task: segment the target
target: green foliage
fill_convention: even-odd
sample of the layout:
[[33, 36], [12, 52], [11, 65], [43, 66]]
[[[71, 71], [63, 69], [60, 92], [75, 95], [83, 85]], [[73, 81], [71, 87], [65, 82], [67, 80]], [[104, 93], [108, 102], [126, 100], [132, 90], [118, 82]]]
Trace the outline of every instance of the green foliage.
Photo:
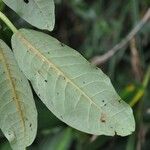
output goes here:
[[[21, 29], [21, 30], [13, 35], [12, 40], [12, 45], [16, 59], [21, 69], [32, 84], [34, 89], [45, 105], [60, 119], [71, 126], [79, 130], [89, 133], [99, 135], [105, 134], [106, 135], [115, 135], [115, 133], [119, 135], [125, 136], [131, 133], [135, 128], [134, 121], [130, 107], [122, 101], [113, 88], [110, 81], [106, 75], [99, 69], [92, 65], [86, 60], [77, 52], [55, 39], [47, 35], [37, 31]], [[20, 48], [23, 51], [20, 54]], [[24, 58], [22, 61], [22, 57]]]
[[13, 149], [18, 150], [22, 149], [23, 150], [32, 143], [36, 135], [37, 123], [37, 114], [33, 98], [30, 87], [27, 80], [23, 74], [20, 70], [11, 51], [7, 45], [1, 40], [0, 43], [0, 92], [1, 90], [0, 99], [0, 127], [2, 131], [10, 143]]
[[41, 29], [46, 29], [50, 31], [53, 30], [55, 22], [54, 11], [54, 1], [52, 0], [26, 0], [28, 1], [20, 0], [3, 0], [3, 2], [11, 8], [21, 17], [34, 26]]

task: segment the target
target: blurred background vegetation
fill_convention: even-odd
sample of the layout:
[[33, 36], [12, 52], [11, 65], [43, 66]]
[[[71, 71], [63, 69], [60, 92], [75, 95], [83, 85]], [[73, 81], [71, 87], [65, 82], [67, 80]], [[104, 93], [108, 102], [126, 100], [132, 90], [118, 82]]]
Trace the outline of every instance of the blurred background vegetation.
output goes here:
[[[86, 134], [69, 127], [65, 124], [57, 119], [39, 100], [35, 93], [34, 95], [39, 115], [38, 124], [38, 134], [33, 144], [27, 149], [32, 150], [146, 150], [150, 149], [150, 86], [148, 83], [150, 72], [150, 53], [150, 20], [128, 44], [125, 48], [123, 48], [106, 62], [102, 64], [97, 64], [111, 79], [114, 86], [121, 97], [133, 107], [134, 113], [136, 120], [136, 130], [131, 136], [123, 137], [114, 136], [116, 137], [97, 136]], [[141, 19], [150, 6], [150, 0], [112, 0], [114, 1], [106, 0], [55, 0], [56, 6], [56, 23], [54, 31], [52, 33], [46, 32], [52, 35], [61, 41], [77, 50], [90, 61], [95, 56], [104, 54], [122, 40], [134, 27]], [[3, 11], [18, 28], [26, 27], [35, 29], [20, 18], [11, 10], [0, 1], [0, 10]], [[7, 26], [0, 21], [0, 38], [4, 40], [9, 46], [12, 33], [7, 27]], [[0, 132], [0, 150], [10, 150], [9, 144], [2, 134]]]

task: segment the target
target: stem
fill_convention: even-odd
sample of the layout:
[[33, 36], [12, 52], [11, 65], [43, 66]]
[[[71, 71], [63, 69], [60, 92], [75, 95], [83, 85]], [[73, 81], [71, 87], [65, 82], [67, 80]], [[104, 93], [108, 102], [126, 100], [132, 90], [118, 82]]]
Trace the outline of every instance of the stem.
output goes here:
[[150, 78], [150, 67], [149, 65], [145, 76], [145, 77], [143, 81], [143, 87], [146, 88], [149, 82]]
[[137, 94], [136, 94], [130, 103], [131, 108], [132, 107], [138, 102], [139, 102], [143, 95], [144, 95], [146, 87], [147, 87], [150, 79], [150, 65], [148, 68], [145, 76], [142, 84], [143, 88], [138, 90]]
[[136, 35], [149, 20], [150, 18], [150, 8], [148, 8], [148, 9], [144, 16], [141, 20], [131, 31], [121, 42], [116, 45], [111, 49], [104, 54], [100, 56], [96, 56], [91, 59], [91, 62], [96, 65], [99, 65], [105, 62], [109, 59], [117, 53], [115, 52], [117, 52], [127, 45], [130, 40]]
[[13, 33], [16, 33], [18, 30], [17, 29], [5, 15], [0, 11], [0, 19], [11, 29]]

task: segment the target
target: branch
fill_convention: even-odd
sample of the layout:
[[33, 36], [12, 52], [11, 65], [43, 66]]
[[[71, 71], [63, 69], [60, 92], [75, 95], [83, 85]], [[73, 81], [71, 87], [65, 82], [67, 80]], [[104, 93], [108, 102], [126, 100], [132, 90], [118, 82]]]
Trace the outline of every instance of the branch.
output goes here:
[[114, 47], [104, 54], [100, 56], [96, 56], [91, 59], [91, 62], [96, 65], [99, 65], [104, 63], [108, 60], [122, 48], [126, 46], [129, 42], [140, 30], [148, 21], [150, 18], [150, 8], [149, 8], [142, 19], [131, 31], [121, 42], [114, 46]]
[[8, 18], [0, 11], [0, 20], [2, 20], [12, 31], [14, 33], [18, 31], [16, 28]]

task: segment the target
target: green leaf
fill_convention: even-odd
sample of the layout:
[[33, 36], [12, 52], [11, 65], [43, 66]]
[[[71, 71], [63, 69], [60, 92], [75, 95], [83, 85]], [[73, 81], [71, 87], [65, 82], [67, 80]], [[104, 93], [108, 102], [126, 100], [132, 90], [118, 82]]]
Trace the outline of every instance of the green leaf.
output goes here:
[[66, 123], [71, 126], [79, 130], [89, 133], [99, 135], [115, 135], [115, 133], [119, 135], [124, 136], [131, 134], [135, 129], [135, 123], [133, 115], [132, 110], [129, 105], [122, 101], [118, 95], [115, 91], [111, 83], [109, 78], [97, 67], [93, 66], [76, 51], [69, 47], [63, 44], [54, 38], [46, 34], [40, 32], [24, 29], [22, 29], [13, 35], [12, 40], [12, 46], [14, 50], [15, 56], [17, 60], [20, 67], [26, 76], [31, 82], [35, 91], [44, 103], [58, 118]]
[[55, 18], [54, 9], [55, 8], [54, 4], [54, 0], [29, 0], [25, 2], [25, 0], [4, 0], [2, 1], [17, 13], [17, 14], [28, 22], [32, 25], [38, 28], [42, 29], [46, 29], [50, 31], [53, 30], [55, 22]]
[[36, 95], [35, 93], [34, 98], [36, 105], [38, 113], [38, 131], [41, 132], [46, 129], [47, 129], [51, 131], [54, 127], [58, 126], [62, 126], [62, 127], [66, 125], [63, 123], [50, 112], [40, 100]]
[[8, 46], [1, 40], [0, 41], [0, 127], [2, 131], [10, 143], [12, 148], [15, 150], [23, 150], [32, 143], [36, 135], [37, 125], [37, 113], [35, 105], [30, 87], [28, 82], [26, 78], [20, 70], [16, 62], [12, 52]]

